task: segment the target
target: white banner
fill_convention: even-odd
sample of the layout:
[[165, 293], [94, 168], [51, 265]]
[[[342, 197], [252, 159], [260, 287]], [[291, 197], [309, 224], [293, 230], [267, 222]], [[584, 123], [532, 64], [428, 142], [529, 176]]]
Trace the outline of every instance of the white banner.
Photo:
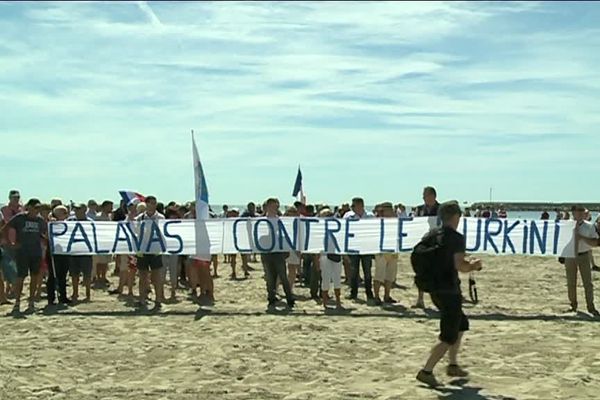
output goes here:
[[[129, 222], [77, 221], [52, 222], [49, 226], [50, 246], [54, 254], [171, 254], [196, 255], [195, 233], [195, 223], [202, 224], [201, 230], [210, 241], [210, 254], [258, 253], [297, 250], [306, 253], [371, 254], [390, 252], [409, 252], [431, 228], [436, 227], [437, 217], [421, 217], [412, 219], [378, 218], [355, 220], [328, 218], [283, 218], [277, 219], [257, 218], [213, 219], [204, 221], [186, 220], [173, 220]], [[535, 220], [462, 218], [458, 229], [466, 238], [466, 250], [470, 253], [537, 255], [545, 256], [574, 256], [573, 221], [547, 221]]]

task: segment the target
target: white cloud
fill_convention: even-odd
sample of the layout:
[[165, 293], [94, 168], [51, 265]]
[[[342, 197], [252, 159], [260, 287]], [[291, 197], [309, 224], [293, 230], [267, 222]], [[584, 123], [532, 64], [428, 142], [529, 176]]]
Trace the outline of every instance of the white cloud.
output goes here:
[[[600, 83], [597, 49], [600, 44], [597, 28], [510, 29], [515, 17], [541, 17], [550, 9], [543, 3], [402, 2], [202, 3], [61, 3], [21, 5], [25, 20], [0, 19], [4, 34], [0, 42], [0, 97], [5, 113], [0, 118], [0, 135], [17, 135], [14, 142], [25, 145], [34, 140], [34, 153], [51, 154], [58, 142], [69, 154], [67, 159], [103, 162], [108, 174], [115, 175], [124, 168], [120, 160], [99, 161], [111, 157], [115, 142], [138, 158], [145, 171], [163, 169], [144, 156], [150, 150], [168, 148], [160, 160], [170, 168], [188, 169], [190, 127], [200, 133], [201, 155], [209, 171], [230, 171], [232, 162], [252, 175], [273, 167], [273, 180], [282, 179], [282, 168], [300, 163], [332, 169], [336, 174], [361, 173], [367, 180], [376, 175], [369, 166], [377, 159], [387, 169], [401, 165], [427, 171], [427, 144], [432, 143], [438, 153], [456, 147], [454, 155], [441, 154], [441, 159], [469, 158], [454, 169], [475, 168], [496, 152], [498, 159], [514, 168], [522, 167], [523, 152], [538, 148], [548, 152], [531, 156], [546, 166], [571, 135], [588, 142], [600, 119], [595, 111]], [[82, 143], [93, 143], [99, 154], [76, 152]], [[518, 145], [501, 147], [505, 136]], [[493, 172], [498, 167], [488, 164], [479, 169]]]

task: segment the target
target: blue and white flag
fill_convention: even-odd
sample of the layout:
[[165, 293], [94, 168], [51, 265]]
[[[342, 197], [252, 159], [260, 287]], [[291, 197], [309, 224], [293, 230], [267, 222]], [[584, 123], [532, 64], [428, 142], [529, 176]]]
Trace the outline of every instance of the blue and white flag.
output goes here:
[[198, 259], [210, 261], [210, 241], [206, 227], [206, 222], [209, 218], [208, 190], [203, 169], [202, 166], [195, 141], [193, 131], [192, 132], [193, 159], [195, 182], [195, 194], [196, 202], [195, 206], [196, 218], [196, 255]]

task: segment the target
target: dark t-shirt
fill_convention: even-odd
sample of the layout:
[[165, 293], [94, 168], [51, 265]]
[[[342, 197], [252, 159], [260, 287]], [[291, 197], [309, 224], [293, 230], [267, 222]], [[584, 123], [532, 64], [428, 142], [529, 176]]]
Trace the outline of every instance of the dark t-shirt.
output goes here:
[[437, 269], [436, 280], [436, 287], [438, 288], [436, 291], [448, 293], [460, 293], [460, 282], [455, 264], [454, 257], [455, 253], [464, 253], [466, 244], [464, 236], [453, 229], [449, 227], [442, 227], [442, 247], [440, 250], [440, 263]]
[[126, 220], [127, 214], [126, 210], [125, 210], [121, 207], [118, 208], [118, 209], [113, 212], [113, 221], [122, 221]]
[[17, 234], [17, 253], [24, 254], [34, 257], [42, 257], [42, 248], [41, 243], [42, 235], [46, 235], [47, 227], [46, 223], [42, 217], [38, 216], [31, 218], [24, 213], [16, 215], [7, 223], [10, 227], [14, 228]]
[[426, 206], [426, 204], [421, 205], [417, 207], [416, 214], [416, 216], [436, 216], [438, 215], [438, 211], [440, 204], [436, 201], [434, 205], [430, 208]]
[[250, 212], [246, 210], [246, 211], [242, 213], [241, 217], [244, 218], [254, 218], [256, 217], [256, 213], [250, 213]]

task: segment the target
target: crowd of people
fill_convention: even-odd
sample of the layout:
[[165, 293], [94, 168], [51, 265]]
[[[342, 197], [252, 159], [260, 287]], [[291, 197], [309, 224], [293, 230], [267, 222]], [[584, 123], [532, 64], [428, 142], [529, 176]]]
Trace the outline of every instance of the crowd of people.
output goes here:
[[[221, 258], [214, 254], [210, 261], [187, 256], [152, 254], [91, 255], [51, 254], [47, 240], [48, 222], [69, 220], [88, 221], [135, 221], [171, 219], [195, 219], [195, 206], [193, 202], [181, 205], [174, 202], [162, 204], [153, 196], [121, 203], [115, 208], [111, 200], [64, 205], [58, 198], [45, 205], [33, 197], [22, 205], [19, 190], [10, 190], [8, 204], [0, 209], [1, 268], [0, 273], [0, 305], [9, 304], [14, 298], [14, 312], [19, 312], [24, 280], [30, 276], [28, 310], [33, 311], [45, 288], [48, 308], [60, 303], [74, 307], [80, 300], [80, 285], [85, 291], [84, 302], [92, 301], [92, 287], [107, 290], [110, 294], [133, 298], [136, 276], [138, 291], [138, 306], [145, 310], [152, 295], [156, 310], [169, 301], [177, 301], [177, 290], [187, 290], [190, 299], [198, 304], [215, 302], [214, 279], [218, 277], [219, 259], [231, 266], [231, 279], [237, 279], [237, 253]], [[438, 383], [431, 371], [447, 351], [451, 355], [447, 373], [452, 376], [463, 376], [467, 373], [458, 366], [457, 355], [463, 333], [469, 329], [468, 319], [462, 311], [463, 299], [457, 272], [470, 272], [482, 269], [481, 261], [465, 254], [465, 239], [457, 230], [459, 220], [463, 213], [457, 202], [439, 203], [434, 187], [424, 187], [422, 204], [408, 212], [403, 205], [386, 202], [376, 205], [372, 212], [367, 211], [362, 197], [353, 198], [351, 202], [334, 207], [323, 205], [306, 205], [298, 201], [282, 210], [278, 199], [270, 198], [261, 204], [249, 203], [244, 213], [224, 205], [222, 214], [210, 213], [214, 218], [257, 217], [278, 218], [282, 216], [333, 217], [350, 219], [437, 216], [444, 247], [438, 266], [444, 285], [430, 293], [431, 301], [440, 311], [440, 341], [433, 349], [423, 369], [418, 374], [417, 379], [433, 386]], [[299, 284], [309, 288], [311, 298], [327, 308], [335, 301], [335, 307], [341, 308], [342, 275], [349, 288], [346, 300], [358, 300], [361, 281], [367, 303], [377, 306], [396, 303], [391, 293], [396, 284], [398, 253], [341, 255], [327, 249], [323, 254], [302, 254], [298, 252], [273, 252], [260, 254], [266, 285], [268, 308], [276, 307], [279, 301], [277, 287], [282, 286], [287, 308], [294, 308], [296, 300], [295, 287]], [[564, 259], [566, 272], [569, 302], [572, 310], [577, 311], [576, 279], [578, 269], [583, 281], [588, 312], [599, 316], [594, 304], [591, 274], [593, 264], [592, 247], [599, 245], [598, 226], [586, 220], [590, 213], [582, 206], [573, 206], [572, 213], [576, 226], [577, 256]], [[250, 261], [257, 261], [257, 254], [242, 254], [240, 258], [245, 279], [253, 272]], [[476, 215], [483, 218], [506, 218], [504, 207], [496, 212], [489, 209], [477, 210]], [[111, 264], [118, 279], [118, 286], [111, 289], [108, 277]], [[424, 291], [418, 290], [415, 307], [425, 308]], [[166, 298], [164, 291], [168, 271], [170, 296]], [[71, 279], [71, 294], [67, 293], [67, 276]]]

